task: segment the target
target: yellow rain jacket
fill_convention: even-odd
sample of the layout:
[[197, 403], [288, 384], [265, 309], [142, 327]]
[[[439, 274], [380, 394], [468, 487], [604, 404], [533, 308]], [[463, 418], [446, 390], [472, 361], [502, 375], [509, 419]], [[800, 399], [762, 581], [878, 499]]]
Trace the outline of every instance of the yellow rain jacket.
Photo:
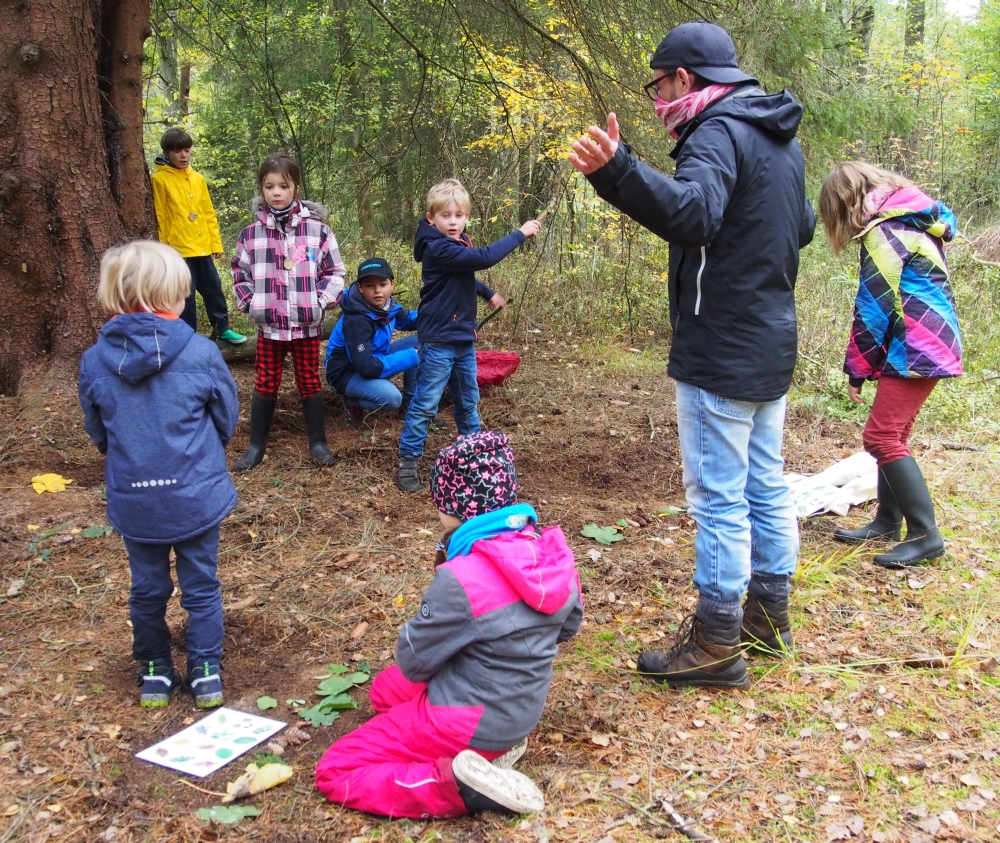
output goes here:
[[179, 169], [164, 163], [164, 156], [158, 155], [156, 159], [156, 169], [151, 178], [155, 210], [159, 232], [159, 240], [172, 246], [184, 257], [201, 257], [224, 252], [217, 219], [205, 179], [190, 167]]

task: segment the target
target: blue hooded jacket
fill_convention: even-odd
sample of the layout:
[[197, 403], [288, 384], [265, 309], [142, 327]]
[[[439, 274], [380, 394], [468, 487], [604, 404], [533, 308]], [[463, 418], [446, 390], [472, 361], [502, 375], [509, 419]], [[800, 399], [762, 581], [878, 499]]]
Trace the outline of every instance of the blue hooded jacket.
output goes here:
[[106, 459], [107, 516], [112, 526], [126, 538], [140, 543], [175, 544], [192, 538], [217, 525], [233, 508], [238, 497], [227, 468], [225, 448], [237, 424], [239, 413], [237, 387], [216, 345], [182, 321], [163, 318], [150, 312], [118, 315], [102, 326], [96, 344], [83, 354], [80, 366], [79, 395], [85, 418], [85, 429]]
[[365, 300], [357, 283], [351, 285], [341, 302], [342, 315], [334, 328], [327, 345], [325, 369], [328, 382], [338, 394], [344, 395], [348, 381], [356, 373], [368, 380], [387, 378], [418, 365], [417, 349], [406, 349], [394, 352], [389, 351], [395, 329], [411, 331], [417, 329], [417, 312], [404, 309], [392, 298], [385, 310], [376, 309]]
[[473, 247], [466, 233], [462, 233], [462, 241], [455, 240], [440, 232], [425, 219], [420, 221], [414, 240], [414, 258], [422, 264], [422, 288], [420, 294], [418, 337], [420, 343], [455, 343], [474, 342], [477, 337], [477, 294], [486, 299], [492, 298], [495, 292], [476, 280], [474, 272], [492, 267], [526, 241], [525, 236], [519, 229], [486, 247]]

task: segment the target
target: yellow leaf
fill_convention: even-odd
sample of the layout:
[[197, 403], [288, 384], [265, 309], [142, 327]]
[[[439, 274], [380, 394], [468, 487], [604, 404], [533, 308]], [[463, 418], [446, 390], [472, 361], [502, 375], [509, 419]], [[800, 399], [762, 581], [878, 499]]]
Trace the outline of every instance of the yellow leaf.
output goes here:
[[257, 534], [255, 530], [251, 529], [249, 531], [248, 529], [248, 534], [252, 540], [256, 540], [257, 536]]
[[55, 493], [65, 491], [67, 485], [73, 482], [73, 480], [65, 478], [58, 474], [48, 473], [47, 474], [39, 475], [32, 477], [31, 483], [36, 492], [40, 494], [47, 492]]
[[75, 535], [81, 533], [81, 529], [79, 528], [71, 528], [70, 532]]
[[10, 806], [4, 811], [3, 816], [6, 817], [11, 817], [17, 814], [20, 809], [19, 805], [15, 804]]
[[29, 524], [28, 523], [27, 528], [30, 531], [36, 531], [39, 529], [39, 525], [35, 525]]
[[401, 595], [397, 595], [393, 600], [394, 607], [398, 608], [402, 608], [404, 604], [404, 597]]

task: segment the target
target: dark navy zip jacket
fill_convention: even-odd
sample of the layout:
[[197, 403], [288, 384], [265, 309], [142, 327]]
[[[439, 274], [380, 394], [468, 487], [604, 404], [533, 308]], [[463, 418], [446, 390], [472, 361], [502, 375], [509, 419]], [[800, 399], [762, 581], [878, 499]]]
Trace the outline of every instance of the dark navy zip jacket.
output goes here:
[[237, 424], [239, 412], [236, 385], [216, 345], [180, 320], [167, 319], [151, 313], [130, 313], [111, 319], [100, 330], [97, 343], [83, 354], [80, 366], [79, 393], [87, 432], [105, 458], [108, 521], [123, 536], [140, 543], [175, 544], [195, 537], [220, 523], [236, 504], [236, 491], [229, 474], [224, 450]]
[[388, 378], [418, 364], [417, 349], [405, 349], [394, 352], [389, 351], [395, 329], [414, 331], [417, 327], [417, 312], [404, 309], [391, 298], [385, 311], [372, 307], [364, 298], [358, 284], [352, 284], [341, 303], [343, 314], [335, 326], [328, 342], [325, 365], [327, 380], [336, 392], [343, 395], [349, 380], [356, 373], [368, 380]]
[[804, 109], [787, 91], [770, 96], [753, 87], [744, 87], [716, 102], [684, 126], [672, 155], [677, 161], [673, 179], [633, 158], [623, 143], [609, 163], [587, 177], [599, 195], [670, 244], [668, 287], [673, 334], [668, 369], [670, 377], [730, 399], [758, 402], [776, 400], [788, 392], [797, 356], [797, 329], [794, 293], [800, 250], [812, 240], [816, 220], [804, 192], [804, 158], [795, 137]]
[[486, 247], [473, 247], [464, 231], [462, 242], [450, 238], [436, 230], [426, 219], [420, 221], [414, 240], [414, 257], [422, 266], [422, 288], [420, 293], [418, 337], [420, 343], [439, 343], [472, 342], [477, 339], [477, 293], [487, 299], [492, 298], [495, 292], [476, 280], [474, 272], [492, 267], [523, 243], [526, 238], [519, 229]]

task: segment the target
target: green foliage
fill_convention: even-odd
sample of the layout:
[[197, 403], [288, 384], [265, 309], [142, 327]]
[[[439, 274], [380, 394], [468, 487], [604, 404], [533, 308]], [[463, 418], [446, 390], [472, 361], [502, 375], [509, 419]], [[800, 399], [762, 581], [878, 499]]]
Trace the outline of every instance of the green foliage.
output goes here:
[[275, 698], [268, 696], [262, 696], [257, 699], [256, 704], [259, 710], [267, 710], [277, 708], [278, 702]]
[[92, 525], [83, 529], [80, 534], [82, 538], [87, 539], [100, 538], [109, 535], [113, 532], [113, 528], [108, 525]]
[[339, 716], [340, 711], [357, 707], [357, 703], [346, 693], [356, 686], [366, 683], [370, 677], [370, 667], [366, 664], [359, 664], [358, 669], [354, 671], [343, 665], [331, 665], [327, 666], [325, 674], [316, 678], [321, 680], [315, 694], [324, 698], [314, 706], [299, 711], [299, 716], [316, 727], [331, 725]]
[[616, 542], [622, 541], [624, 537], [620, 531], [614, 527], [608, 526], [599, 526], [595, 523], [589, 523], [581, 529], [580, 534], [585, 537], [593, 539], [599, 543], [605, 545], [610, 545]]
[[262, 813], [261, 809], [248, 805], [219, 805], [208, 808], [200, 808], [195, 813], [198, 818], [207, 822], [211, 821], [219, 824], [232, 825], [248, 817], [257, 817]]

